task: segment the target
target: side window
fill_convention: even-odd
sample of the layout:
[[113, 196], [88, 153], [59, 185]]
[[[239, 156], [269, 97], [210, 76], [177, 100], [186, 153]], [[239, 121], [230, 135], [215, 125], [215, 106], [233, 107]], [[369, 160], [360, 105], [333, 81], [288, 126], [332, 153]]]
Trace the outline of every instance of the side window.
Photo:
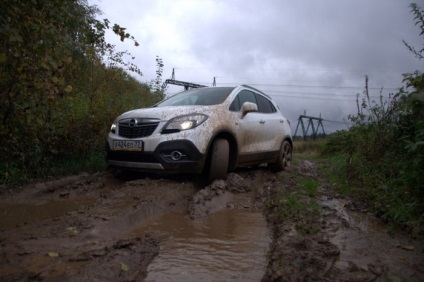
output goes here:
[[258, 102], [258, 111], [264, 113], [271, 113], [276, 112], [276, 110], [272, 103], [266, 98], [261, 95], [257, 94], [256, 93], [256, 98]]
[[250, 102], [256, 104], [257, 104], [256, 97], [255, 99], [255, 94], [253, 92], [245, 90], [242, 90], [238, 95], [239, 97], [240, 107], [246, 102]]
[[231, 104], [229, 110], [231, 111], [238, 112], [240, 109], [240, 104], [238, 95], [237, 95]]
[[255, 95], [253, 92], [245, 90], [242, 90], [233, 101], [229, 109], [231, 111], [238, 111], [240, 110], [242, 105], [246, 102], [251, 102], [255, 104], [257, 104], [256, 97], [255, 99]]

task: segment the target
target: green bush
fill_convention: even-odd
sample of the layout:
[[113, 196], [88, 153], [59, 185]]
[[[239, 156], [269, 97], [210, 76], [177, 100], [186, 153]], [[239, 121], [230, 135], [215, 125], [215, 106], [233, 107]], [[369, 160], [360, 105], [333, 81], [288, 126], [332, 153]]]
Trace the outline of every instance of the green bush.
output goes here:
[[[407, 93], [402, 89], [395, 95], [390, 97], [387, 102], [377, 102], [369, 100], [368, 83], [366, 78], [365, 89], [362, 99], [358, 96], [357, 102], [358, 110], [357, 114], [349, 117], [353, 124], [350, 130], [336, 132], [328, 137], [324, 149], [324, 153], [330, 156], [339, 156], [338, 162], [333, 164], [336, 172], [343, 182], [349, 183], [352, 192], [373, 202], [377, 212], [384, 219], [401, 225], [411, 230], [416, 234], [424, 235], [423, 223], [424, 207], [424, 135], [422, 115], [422, 107], [417, 107], [415, 98], [411, 104], [411, 93]], [[415, 84], [413, 94], [422, 89], [423, 85]], [[420, 82], [423, 74], [417, 72], [414, 77]], [[345, 159], [340, 163], [340, 155]]]
[[[349, 183], [350, 191], [367, 198], [373, 204], [378, 214], [384, 219], [406, 228], [414, 234], [424, 236], [424, 74], [418, 71], [403, 75], [406, 88], [401, 88], [397, 94], [392, 96], [384, 103], [382, 97], [379, 102], [370, 100], [368, 89], [368, 78], [366, 77], [363, 96], [357, 98], [357, 114], [349, 117], [353, 124], [349, 131], [337, 132], [328, 138], [324, 152], [333, 159], [333, 170], [343, 183]], [[410, 5], [417, 24], [421, 29], [420, 36], [424, 38], [424, 11], [414, 3]], [[420, 60], [424, 59], [424, 49], [418, 50], [404, 42], [408, 49]]]
[[[58, 174], [72, 173], [79, 170], [100, 168], [105, 165], [99, 161], [104, 153], [105, 136], [114, 118], [124, 111], [151, 105], [161, 98], [161, 89], [155, 89], [153, 94], [149, 86], [138, 81], [128, 73], [141, 75], [141, 71], [131, 62], [132, 56], [126, 52], [116, 52], [114, 46], [105, 41], [105, 30], [110, 29], [120, 37], [121, 41], [130, 40], [137, 46], [135, 39], [117, 24], [111, 25], [108, 20], [99, 21], [94, 18], [99, 11], [95, 6], [89, 6], [85, 0], [49, 0], [19, 1], [5, 0], [0, 2], [0, 10], [5, 13], [0, 19], [0, 36], [4, 39], [0, 47], [0, 141], [0, 184], [11, 184]], [[156, 82], [160, 83], [160, 70]], [[163, 63], [157, 58], [162, 68]]]

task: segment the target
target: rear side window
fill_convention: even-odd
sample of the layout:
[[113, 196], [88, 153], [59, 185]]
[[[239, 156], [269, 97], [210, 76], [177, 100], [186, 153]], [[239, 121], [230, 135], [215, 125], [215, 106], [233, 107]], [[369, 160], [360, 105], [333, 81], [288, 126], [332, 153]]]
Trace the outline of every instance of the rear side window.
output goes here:
[[258, 103], [258, 111], [262, 113], [272, 113], [276, 112], [276, 110], [271, 101], [268, 100], [268, 99], [261, 95], [257, 94], [256, 97], [256, 99]]
[[240, 110], [242, 105], [246, 102], [250, 102], [256, 104], [257, 104], [256, 98], [254, 93], [250, 91], [246, 90], [242, 90], [235, 98], [230, 106], [230, 111], [238, 111]]

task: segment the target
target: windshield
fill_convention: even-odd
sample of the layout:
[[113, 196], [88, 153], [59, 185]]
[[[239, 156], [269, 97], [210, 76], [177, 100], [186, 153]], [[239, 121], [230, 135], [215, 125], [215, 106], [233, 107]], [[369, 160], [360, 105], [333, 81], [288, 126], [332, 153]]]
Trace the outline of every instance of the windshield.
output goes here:
[[157, 104], [155, 107], [175, 106], [198, 105], [206, 106], [207, 105], [214, 105], [222, 103], [224, 101], [234, 88], [235, 87], [206, 87], [204, 88], [197, 88], [175, 94], [175, 95]]

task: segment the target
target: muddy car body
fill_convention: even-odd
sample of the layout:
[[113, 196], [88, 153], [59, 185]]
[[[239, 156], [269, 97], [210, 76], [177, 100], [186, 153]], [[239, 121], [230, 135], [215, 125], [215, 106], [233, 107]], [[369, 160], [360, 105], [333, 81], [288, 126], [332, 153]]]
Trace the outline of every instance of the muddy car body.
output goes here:
[[259, 90], [245, 85], [235, 87], [209, 87], [193, 89], [179, 93], [149, 108], [130, 111], [119, 116], [113, 123], [107, 139], [107, 161], [110, 166], [162, 172], [200, 173], [206, 172], [210, 181], [214, 179], [225, 178], [227, 171], [242, 166], [269, 163], [277, 171], [282, 170], [291, 163], [292, 142], [290, 125], [271, 98]]

